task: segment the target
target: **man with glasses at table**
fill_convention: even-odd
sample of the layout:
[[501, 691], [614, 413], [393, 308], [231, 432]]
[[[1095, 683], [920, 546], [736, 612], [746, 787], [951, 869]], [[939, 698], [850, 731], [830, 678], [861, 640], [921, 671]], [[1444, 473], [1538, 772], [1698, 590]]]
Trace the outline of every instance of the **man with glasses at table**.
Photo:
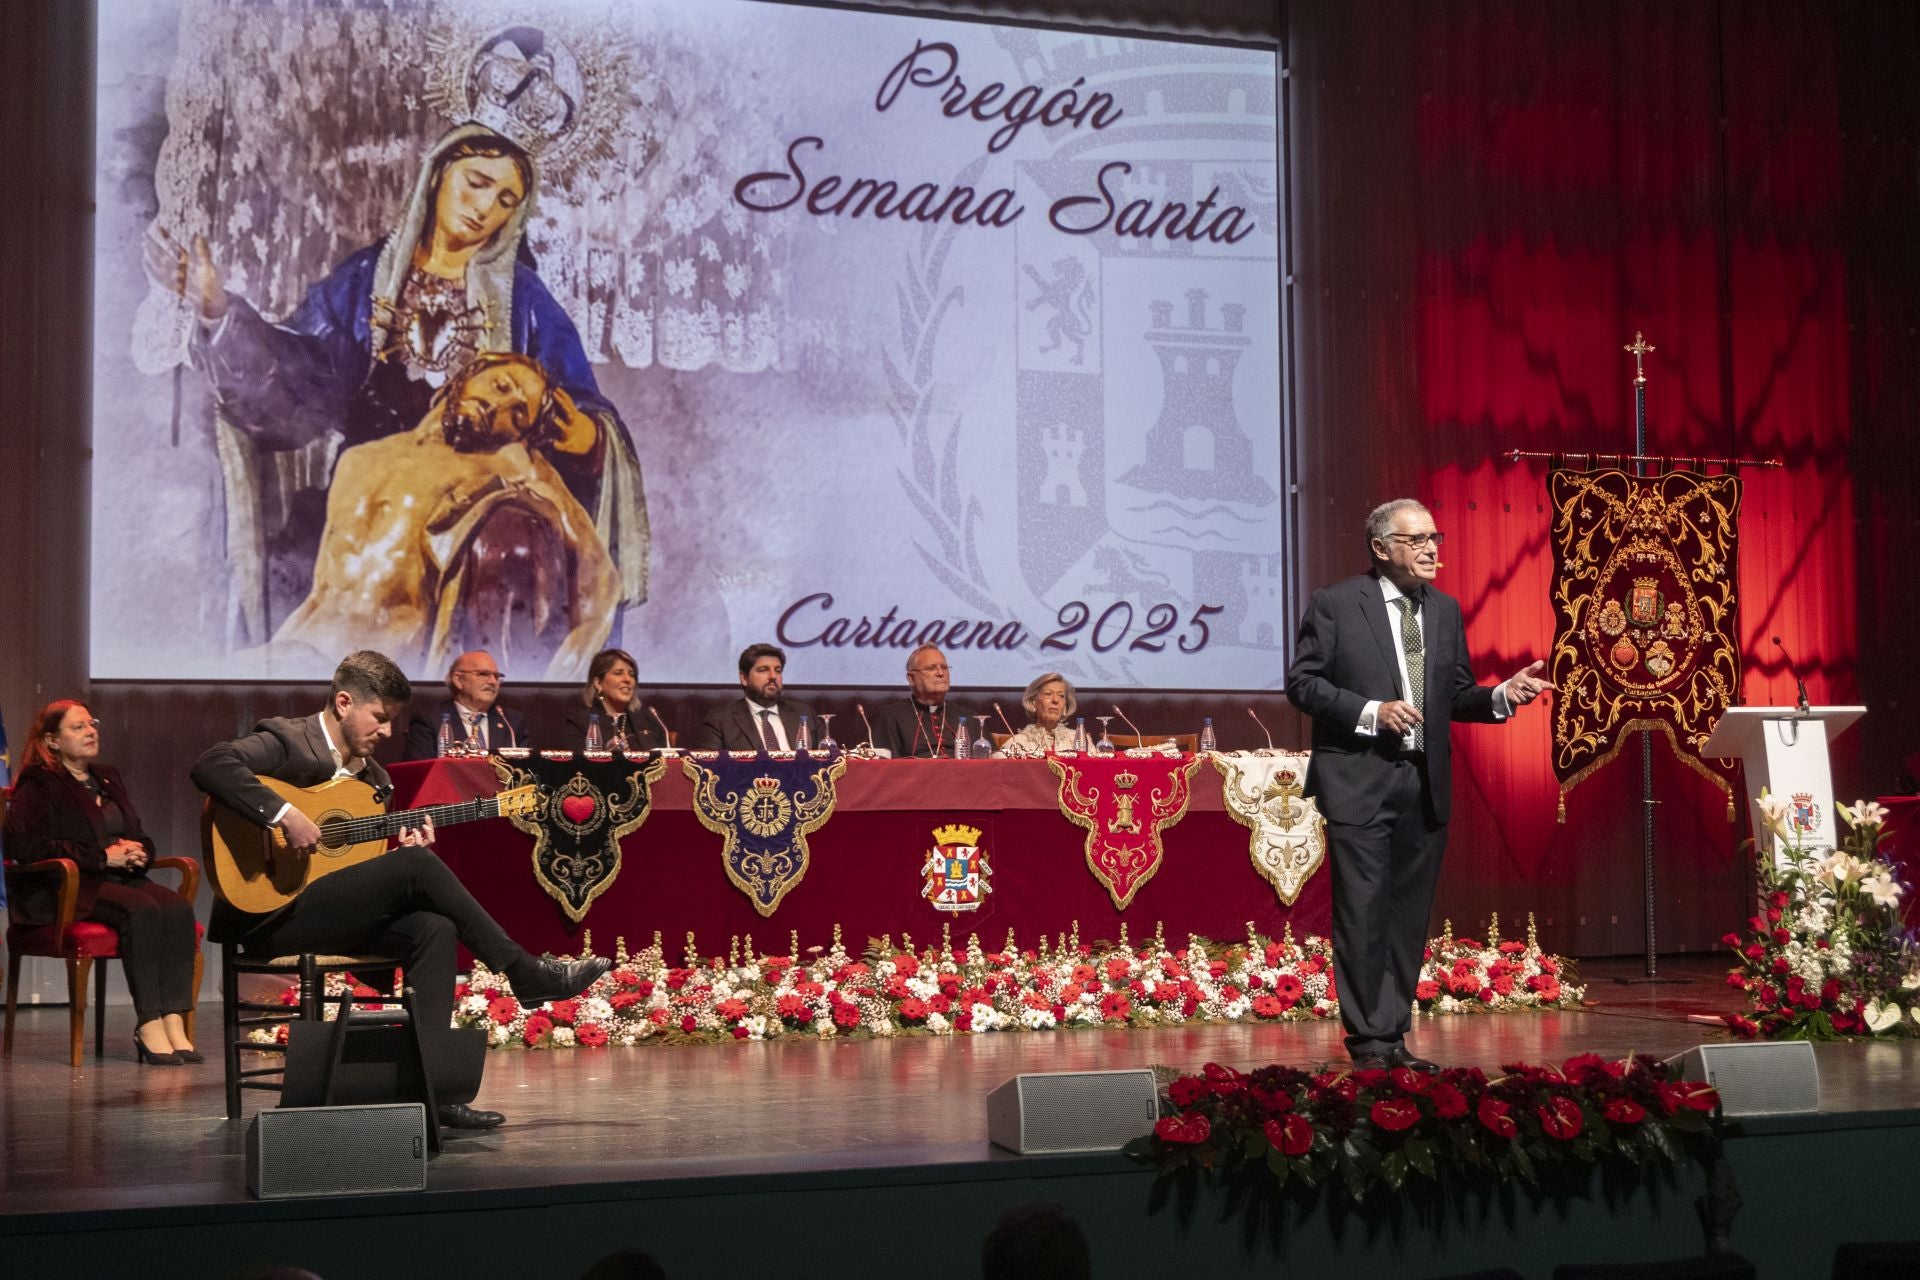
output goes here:
[[931, 758], [950, 753], [961, 717], [969, 718], [970, 738], [984, 736], [983, 732], [972, 732], [971, 713], [951, 705], [947, 699], [951, 681], [949, 664], [940, 648], [930, 644], [919, 647], [907, 658], [906, 673], [910, 696], [878, 705], [872, 718], [873, 746], [889, 751], [893, 758]]
[[455, 740], [486, 753], [502, 747], [531, 747], [522, 713], [497, 705], [504, 677], [489, 653], [478, 649], [457, 657], [446, 680], [451, 696], [412, 716], [407, 732], [403, 760], [431, 759], [438, 754], [438, 731], [444, 717], [451, 713]]
[[1371, 511], [1365, 530], [1372, 566], [1369, 572], [1315, 591], [1301, 623], [1286, 694], [1312, 720], [1312, 754], [1306, 787], [1326, 820], [1333, 893], [1332, 937], [1335, 978], [1348, 1051], [1357, 1068], [1439, 1069], [1411, 1053], [1405, 1044], [1447, 832], [1451, 800], [1450, 721], [1499, 722], [1546, 690], [1544, 661], [1533, 662], [1498, 686], [1479, 686], [1470, 666], [1459, 602], [1434, 587], [1443, 537], [1424, 505], [1402, 498]]

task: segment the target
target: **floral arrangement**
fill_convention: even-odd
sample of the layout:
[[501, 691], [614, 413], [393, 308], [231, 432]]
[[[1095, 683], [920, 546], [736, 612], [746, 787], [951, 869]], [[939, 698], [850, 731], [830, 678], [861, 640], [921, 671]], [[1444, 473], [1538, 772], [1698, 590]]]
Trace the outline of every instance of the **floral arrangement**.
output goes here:
[[1920, 945], [1902, 921], [1901, 901], [1905, 891], [1892, 866], [1876, 856], [1886, 809], [1871, 800], [1835, 806], [1849, 829], [1839, 850], [1804, 852], [1791, 826], [1791, 807], [1784, 799], [1762, 793], [1762, 819], [1783, 846], [1780, 857], [1761, 851], [1757, 858], [1760, 907], [1742, 932], [1729, 932], [1722, 941], [1735, 951], [1738, 963], [1726, 980], [1748, 994], [1754, 1016], [1727, 1015], [1727, 1024], [1740, 1037], [1823, 1040], [1845, 1037], [1920, 1033]]
[[[1194, 937], [1175, 949], [1159, 930], [1145, 947], [1129, 943], [1124, 925], [1117, 943], [1083, 944], [1075, 931], [1022, 951], [1010, 934], [1000, 950], [986, 951], [976, 936], [957, 949], [950, 938], [916, 953], [911, 938], [877, 940], [859, 957], [847, 951], [837, 929], [832, 947], [803, 955], [796, 935], [785, 954], [761, 954], [736, 939], [725, 957], [701, 958], [690, 935], [680, 964], [666, 961], [659, 941], [634, 956], [620, 942], [614, 969], [580, 997], [529, 1008], [516, 1000], [506, 979], [479, 966], [457, 989], [455, 1021], [461, 1026], [485, 1028], [493, 1047], [561, 1048], [586, 1046], [968, 1034], [1074, 1028], [1316, 1020], [1338, 1017], [1330, 944], [1320, 937], [1269, 939], [1249, 928], [1245, 940], [1223, 944]], [[1454, 937], [1450, 926], [1428, 949], [1416, 1003], [1424, 1014], [1503, 1012], [1576, 1006], [1585, 989], [1566, 980], [1566, 962], [1542, 952], [1530, 921], [1527, 941], [1500, 941], [1496, 917], [1486, 942]]]
[[1433, 1075], [1409, 1069], [1311, 1072], [1275, 1065], [1244, 1073], [1215, 1063], [1172, 1082], [1166, 1096], [1171, 1109], [1150, 1134], [1129, 1145], [1129, 1154], [1158, 1166], [1163, 1177], [1186, 1171], [1248, 1177], [1280, 1188], [1314, 1187], [1336, 1178], [1356, 1201], [1380, 1187], [1396, 1192], [1414, 1175], [1435, 1183], [1458, 1175], [1518, 1178], [1533, 1185], [1548, 1168], [1615, 1160], [1642, 1167], [1708, 1159], [1717, 1140], [1712, 1117], [1719, 1100], [1711, 1085], [1677, 1078], [1677, 1069], [1634, 1057], [1612, 1063], [1588, 1053], [1568, 1060], [1561, 1068], [1513, 1064], [1492, 1080], [1477, 1068], [1450, 1068]]

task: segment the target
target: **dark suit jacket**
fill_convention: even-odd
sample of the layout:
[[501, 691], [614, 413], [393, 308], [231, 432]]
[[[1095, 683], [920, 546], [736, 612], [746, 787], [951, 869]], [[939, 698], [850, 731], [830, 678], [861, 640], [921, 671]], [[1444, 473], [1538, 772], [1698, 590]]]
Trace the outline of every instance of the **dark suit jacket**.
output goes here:
[[[269, 826], [285, 802], [257, 780], [258, 774], [303, 788], [330, 780], [336, 770], [328, 742], [314, 715], [297, 718], [272, 718], [260, 721], [250, 735], [210, 747], [195, 763], [190, 774], [196, 786], [213, 800], [263, 826]], [[216, 899], [207, 934], [216, 943], [237, 940], [270, 918], [241, 912]], [[392, 788], [386, 769], [370, 758], [359, 776], [384, 795]]]
[[[629, 752], [636, 753], [665, 749], [668, 745], [659, 726], [639, 702], [630, 703], [624, 728]], [[585, 750], [588, 725], [595, 707], [587, 707], [568, 717], [566, 746], [574, 750]], [[619, 725], [616, 718], [608, 715], [602, 710], [602, 726], [603, 740], [609, 749]]]
[[[696, 733], [692, 749], [740, 751], [759, 750], [763, 745], [758, 714], [750, 714], [746, 699], [742, 695], [709, 712]], [[791, 745], [797, 738], [800, 716], [813, 716], [812, 708], [806, 704], [783, 698], [774, 707]], [[816, 740], [820, 729], [816, 720], [812, 727]]]
[[[22, 771], [16, 782], [6, 818], [7, 856], [21, 864], [64, 857], [75, 861], [81, 874], [75, 917], [90, 917], [101, 881], [108, 879], [131, 879], [145, 875], [109, 867], [104, 853], [108, 843], [99, 806], [86, 786], [61, 767], [32, 766]], [[52, 924], [58, 909], [58, 877], [50, 874], [18, 876], [12, 885], [19, 893], [11, 908], [20, 922], [31, 924]], [[91, 769], [106, 796], [120, 808], [127, 826], [125, 837], [141, 844], [152, 857], [155, 843], [144, 831], [119, 773], [110, 766], [96, 764]]]
[[[1302, 621], [1286, 691], [1292, 703], [1312, 719], [1312, 756], [1306, 788], [1328, 820], [1351, 824], [1366, 822], [1378, 811], [1394, 759], [1401, 755], [1400, 736], [1387, 731], [1369, 737], [1355, 731], [1366, 702], [1403, 699], [1394, 637], [1378, 577], [1367, 573], [1315, 591]], [[1435, 814], [1442, 823], [1449, 819], [1451, 791], [1450, 721], [1494, 722], [1493, 688], [1476, 684], [1469, 662], [1461, 612], [1457, 600], [1428, 585], [1421, 613], [1426, 675], [1423, 705], [1426, 774]]]
[[[954, 735], [961, 716], [968, 717], [969, 738], [984, 736], [976, 730], [974, 714], [948, 700], [936, 715], [910, 697], [891, 700], [877, 707], [872, 717], [874, 747], [889, 750], [894, 758], [928, 758], [952, 754]], [[864, 731], [857, 718], [854, 728]]]
[[[410, 719], [402, 760], [419, 760], [435, 758], [438, 753], [438, 733], [443, 716], [450, 711], [455, 715], [455, 734], [464, 733], [464, 722], [453, 698], [441, 699], [428, 713], [417, 713]], [[533, 745], [526, 732], [524, 714], [496, 703], [488, 712], [489, 747], [529, 747]]]

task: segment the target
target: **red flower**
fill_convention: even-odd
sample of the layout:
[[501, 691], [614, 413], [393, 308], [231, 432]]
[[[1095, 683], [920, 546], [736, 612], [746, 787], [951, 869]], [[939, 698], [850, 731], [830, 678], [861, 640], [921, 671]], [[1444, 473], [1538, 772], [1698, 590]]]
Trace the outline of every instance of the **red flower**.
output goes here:
[[1515, 983], [1513, 975], [1509, 972], [1503, 972], [1491, 979], [1491, 991], [1501, 997], [1513, 994]]
[[850, 1003], [842, 1002], [834, 1007], [832, 1014], [832, 1020], [838, 1027], [851, 1029], [858, 1026], [860, 1021], [860, 1013], [858, 1007]]
[[910, 994], [906, 979], [900, 975], [896, 974], [887, 979], [882, 989], [889, 998], [899, 1000], [907, 998]]
[[898, 1007], [898, 1013], [902, 1021], [911, 1024], [917, 1025], [925, 1022], [930, 1012], [927, 1004], [919, 999], [910, 998], [901, 1002]]
[[680, 1028], [683, 1033], [692, 1034], [697, 1028], [697, 1018], [693, 1015], [689, 1014], [682, 1017], [680, 1024]]
[[1523, 953], [1526, 949], [1526, 944], [1519, 941], [1510, 940], [1501, 943], [1498, 948], [1500, 952], [1510, 955]]
[[1211, 1124], [1205, 1115], [1197, 1112], [1190, 1112], [1178, 1117], [1163, 1117], [1155, 1124], [1155, 1134], [1164, 1142], [1179, 1145], [1197, 1145], [1206, 1142], [1211, 1133]]
[[1229, 984], [1221, 987], [1219, 995], [1223, 1001], [1230, 1002], [1239, 999], [1242, 993], [1237, 986]]
[[1456, 1119], [1466, 1114], [1469, 1108], [1465, 1095], [1451, 1083], [1441, 1080], [1432, 1085], [1429, 1094], [1437, 1116], [1443, 1119]]
[[916, 976], [920, 967], [917, 960], [913, 955], [906, 953], [902, 953], [891, 957], [897, 974], [907, 977]]
[[528, 1047], [533, 1047], [544, 1037], [550, 1034], [554, 1023], [543, 1014], [532, 1014], [526, 1021], [523, 1031], [523, 1040]]
[[1416, 999], [1423, 1002], [1430, 1002], [1437, 999], [1440, 994], [1439, 984], [1431, 980], [1421, 980], [1416, 987]]
[[1544, 1131], [1551, 1137], [1565, 1141], [1577, 1136], [1582, 1130], [1584, 1121], [1582, 1111], [1578, 1103], [1572, 1098], [1561, 1096], [1553, 1098], [1550, 1106], [1537, 1106], [1536, 1111]]
[[1282, 973], [1276, 976], [1273, 983], [1273, 992], [1275, 997], [1283, 1002], [1283, 1008], [1290, 1008], [1304, 997], [1304, 986], [1300, 979], [1291, 974]]
[[737, 1040], [744, 1040], [748, 1038], [750, 1033], [746, 1027], [742, 1024], [734, 1024], [729, 1029], [733, 1037]]
[[954, 1017], [954, 1026], [957, 1031], [964, 1032], [970, 1032], [972, 1028], [972, 1020], [970, 1012], [963, 1012]]
[[1202, 1065], [1202, 1077], [1214, 1087], [1215, 1092], [1223, 1092], [1221, 1086], [1238, 1086], [1244, 1083], [1245, 1076], [1237, 1070], [1215, 1062], [1209, 1062]]
[[1280, 1119], [1272, 1119], [1265, 1122], [1264, 1130], [1269, 1143], [1286, 1157], [1303, 1156], [1312, 1146], [1314, 1139], [1314, 1130], [1310, 1121], [1298, 1113], [1291, 1113]]
[[1126, 958], [1116, 957], [1106, 962], [1105, 967], [1105, 972], [1107, 980], [1114, 983], [1123, 983], [1128, 980], [1130, 969], [1130, 963]]
[[1275, 996], [1263, 994], [1253, 999], [1251, 1007], [1256, 1016], [1266, 1019], [1278, 1018], [1284, 1014], [1287, 1006]]
[[670, 1018], [670, 1014], [666, 1008], [653, 1008], [647, 1013], [648, 1021], [657, 1028], [665, 1028]]
[[928, 999], [927, 1006], [931, 1012], [938, 1013], [944, 1015], [950, 1013], [952, 1006], [952, 1002], [948, 995], [943, 992], [935, 994]]
[[666, 984], [669, 990], [676, 991], [683, 989], [693, 976], [693, 970], [686, 968], [671, 968], [666, 975]]
[[1099, 1006], [1103, 1020], [1111, 1022], [1124, 1021], [1130, 1016], [1132, 1009], [1130, 1000], [1124, 992], [1107, 992], [1100, 1000]]
[[578, 1012], [578, 1001], [574, 999], [566, 999], [551, 1004], [548, 1009], [549, 1015], [556, 1024], [572, 1026], [576, 1020]]
[[1477, 1111], [1477, 1118], [1482, 1125], [1497, 1136], [1510, 1139], [1518, 1134], [1517, 1124], [1510, 1115], [1511, 1105], [1486, 1094], [1481, 1098]]
[[576, 1043], [584, 1047], [600, 1047], [609, 1043], [609, 1035], [605, 1028], [597, 1023], [588, 1022], [580, 1024], [576, 1027]]
[[612, 971], [611, 978], [616, 986], [629, 988], [635, 986], [640, 980], [638, 973], [630, 968], [624, 967]]
[[720, 1002], [715, 1008], [716, 1014], [723, 1020], [727, 1022], [736, 1022], [746, 1017], [750, 1011], [748, 1003], [736, 997]]
[[1174, 1105], [1184, 1111], [1189, 1109], [1211, 1096], [1212, 1091], [1209, 1085], [1198, 1077], [1186, 1076], [1176, 1079], [1169, 1087], [1169, 1098]]
[[622, 990], [614, 993], [609, 999], [611, 1006], [618, 1012], [622, 1012], [644, 1003], [644, 998], [638, 991]]
[[1550, 974], [1557, 974], [1559, 971], [1559, 966], [1552, 956], [1542, 956], [1539, 962], [1539, 966], [1543, 972]]
[[1307, 977], [1316, 976], [1326, 969], [1326, 961], [1322, 956], [1315, 954], [1307, 957], [1300, 965], [1300, 971], [1302, 975]]
[[811, 1021], [811, 1007], [803, 997], [789, 992], [778, 999], [775, 1007], [777, 1016], [787, 1022]]
[[1619, 1124], [1630, 1125], [1639, 1123], [1646, 1115], [1644, 1107], [1628, 1098], [1619, 1097], [1609, 1100], [1604, 1110], [1605, 1117], [1608, 1121]]
[[1381, 1129], [1390, 1132], [1398, 1132], [1410, 1128], [1420, 1120], [1419, 1106], [1409, 1098], [1385, 1099], [1374, 1103], [1369, 1113], [1372, 1122]]
[[488, 1016], [498, 1025], [510, 1024], [518, 1014], [520, 1006], [512, 997], [500, 997], [491, 1001], [488, 1006]]
[[1415, 1094], [1424, 1094], [1428, 1092], [1433, 1082], [1433, 1078], [1424, 1073], [1403, 1066], [1390, 1069], [1389, 1077], [1393, 1084], [1404, 1092]]
[[1755, 942], [1744, 948], [1743, 953], [1748, 959], [1756, 961], [1763, 959], [1767, 951], [1763, 944]]
[[1737, 933], [1730, 932], [1722, 936], [1721, 941], [1723, 945], [1736, 948], [1740, 946], [1741, 939]]

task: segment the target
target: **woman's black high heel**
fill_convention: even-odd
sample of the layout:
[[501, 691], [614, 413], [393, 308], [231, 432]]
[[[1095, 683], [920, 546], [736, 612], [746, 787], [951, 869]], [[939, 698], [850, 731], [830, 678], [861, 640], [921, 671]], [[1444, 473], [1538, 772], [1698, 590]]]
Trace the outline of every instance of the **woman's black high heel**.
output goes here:
[[136, 1034], [135, 1041], [138, 1061], [144, 1065], [171, 1066], [183, 1065], [183, 1061], [177, 1052], [157, 1053], [149, 1049]]
[[205, 1059], [204, 1055], [196, 1049], [177, 1049], [172, 1051], [182, 1064], [193, 1064], [204, 1063]]

